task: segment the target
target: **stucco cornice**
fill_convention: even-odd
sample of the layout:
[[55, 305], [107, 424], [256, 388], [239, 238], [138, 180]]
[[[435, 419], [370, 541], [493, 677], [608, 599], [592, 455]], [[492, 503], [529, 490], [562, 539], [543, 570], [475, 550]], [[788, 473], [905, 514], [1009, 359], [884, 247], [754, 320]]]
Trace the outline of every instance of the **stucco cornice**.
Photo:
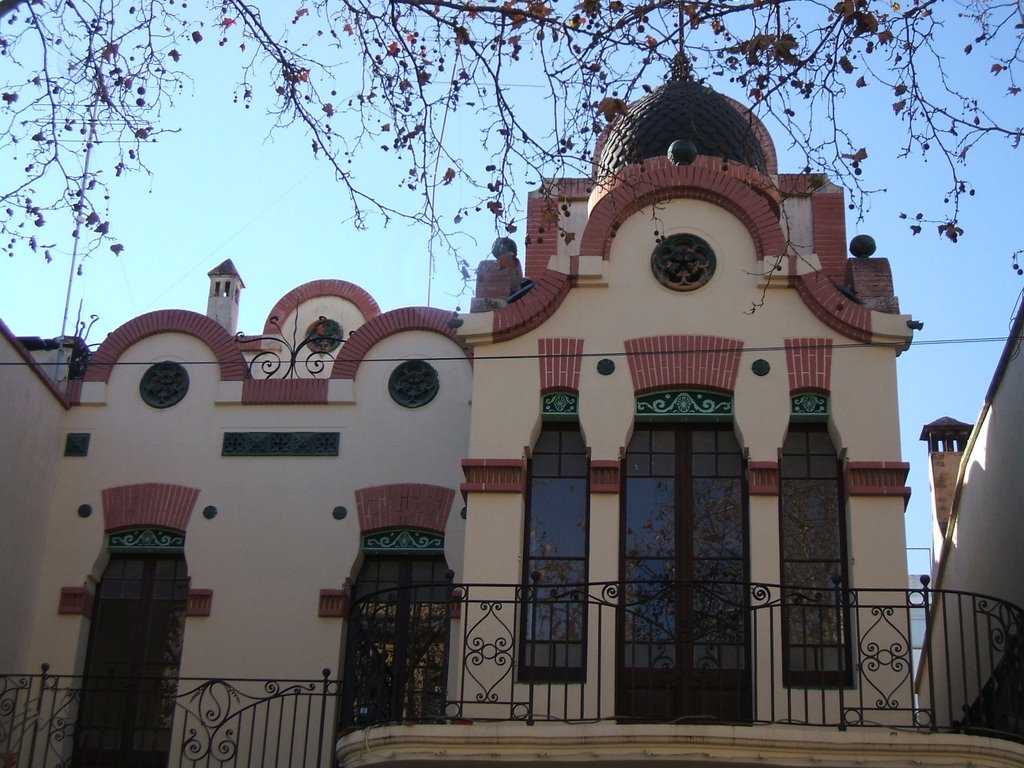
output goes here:
[[680, 725], [563, 724], [479, 723], [435, 726], [408, 725], [381, 727], [353, 732], [339, 741], [336, 755], [344, 768], [356, 768], [385, 764], [392, 768], [433, 764], [482, 768], [496, 763], [515, 766], [539, 765], [668, 766], [727, 766], [735, 768], [754, 766], [784, 766], [788, 768], [918, 768], [922, 765], [985, 768], [1018, 768], [1024, 760], [1024, 745], [986, 737], [957, 734], [909, 732], [886, 728], [853, 728], [843, 731], [830, 727], [769, 725], [748, 727]]

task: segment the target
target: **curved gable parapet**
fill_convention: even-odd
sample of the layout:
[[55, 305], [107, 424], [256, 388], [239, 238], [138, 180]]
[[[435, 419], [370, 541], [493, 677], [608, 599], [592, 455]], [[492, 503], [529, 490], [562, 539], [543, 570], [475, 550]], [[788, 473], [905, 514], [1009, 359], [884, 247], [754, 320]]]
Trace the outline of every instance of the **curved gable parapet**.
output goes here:
[[608, 261], [616, 230], [628, 217], [645, 207], [662, 201], [679, 198], [702, 200], [723, 208], [740, 220], [752, 237], [759, 261], [785, 252], [786, 239], [779, 222], [779, 193], [770, 179], [745, 166], [727, 165], [724, 171], [721, 161], [701, 156], [690, 166], [675, 166], [665, 158], [650, 159], [642, 166], [632, 166], [597, 187], [591, 197], [591, 211], [580, 244], [580, 256], [599, 256]]
[[177, 531], [184, 533], [199, 495], [199, 489], [164, 483], [144, 483], [102, 489], [104, 530], [110, 531], [131, 527], [155, 527]]
[[635, 394], [639, 395], [675, 387], [708, 389], [729, 393], [735, 392], [743, 341], [706, 335], [663, 335], [625, 340], [625, 349]]
[[493, 341], [498, 342], [510, 340], [538, 327], [555, 312], [564, 300], [571, 286], [570, 276], [549, 269], [535, 279], [533, 287], [514, 302], [493, 312]]
[[236, 340], [219, 323], [204, 315], [185, 310], [159, 310], [142, 315], [127, 322], [108, 335], [94, 355], [89, 360], [84, 377], [85, 381], [108, 382], [114, 366], [129, 347], [148, 337], [165, 333], [180, 333], [193, 336], [207, 345], [219, 362], [221, 381], [241, 381], [248, 378], [247, 368]]
[[312, 299], [328, 296], [338, 297], [352, 302], [362, 314], [365, 320], [369, 320], [380, 315], [380, 308], [372, 296], [362, 288], [352, 283], [336, 279], [322, 279], [306, 283], [295, 288], [283, 296], [275, 305], [270, 312], [264, 326], [264, 335], [276, 335], [280, 330], [271, 322], [275, 317], [278, 322], [282, 322], [303, 303]]
[[[368, 321], [353, 332], [345, 342], [335, 360], [331, 375], [331, 379], [354, 379], [360, 365], [373, 346], [389, 336], [399, 333], [418, 330], [434, 332], [446, 337], [454, 343], [459, 344], [456, 331], [448, 324], [454, 315], [451, 311], [427, 307], [410, 307], [393, 310], [379, 315]], [[467, 359], [471, 359], [471, 353], [465, 352]]]
[[813, 272], [794, 278], [799, 296], [815, 316], [831, 329], [851, 339], [866, 343], [872, 341], [872, 330], [871, 311], [844, 295], [828, 276], [820, 272]]

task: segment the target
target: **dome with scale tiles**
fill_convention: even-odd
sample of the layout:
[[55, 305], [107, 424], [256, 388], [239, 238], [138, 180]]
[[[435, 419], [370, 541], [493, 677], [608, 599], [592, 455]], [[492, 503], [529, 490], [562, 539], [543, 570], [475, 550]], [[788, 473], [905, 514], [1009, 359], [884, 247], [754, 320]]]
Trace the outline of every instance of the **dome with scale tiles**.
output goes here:
[[624, 167], [648, 159], [665, 156], [669, 146], [676, 140], [688, 140], [695, 145], [698, 155], [715, 157], [749, 166], [766, 175], [767, 167], [765, 152], [755, 131], [754, 122], [740, 111], [727, 97], [696, 81], [679, 67], [675, 67], [672, 79], [632, 104], [610, 127], [596, 162], [600, 177], [610, 175]]

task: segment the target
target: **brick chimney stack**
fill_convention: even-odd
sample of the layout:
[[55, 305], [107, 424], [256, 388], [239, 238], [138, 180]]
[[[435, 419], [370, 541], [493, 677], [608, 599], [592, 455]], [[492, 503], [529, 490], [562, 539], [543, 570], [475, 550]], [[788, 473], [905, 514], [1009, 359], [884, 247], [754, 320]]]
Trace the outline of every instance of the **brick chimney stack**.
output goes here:
[[927, 442], [930, 462], [930, 480], [932, 492], [934, 532], [933, 551], [938, 552], [950, 520], [960, 463], [968, 440], [973, 429], [973, 425], [964, 423], [948, 417], [943, 417], [924, 426], [921, 433], [920, 439]]
[[484, 312], [502, 308], [507, 305], [509, 297], [521, 288], [524, 282], [522, 268], [518, 258], [516, 245], [510, 238], [498, 238], [492, 246], [492, 259], [484, 259], [478, 267], [475, 295], [471, 303], [471, 312]]

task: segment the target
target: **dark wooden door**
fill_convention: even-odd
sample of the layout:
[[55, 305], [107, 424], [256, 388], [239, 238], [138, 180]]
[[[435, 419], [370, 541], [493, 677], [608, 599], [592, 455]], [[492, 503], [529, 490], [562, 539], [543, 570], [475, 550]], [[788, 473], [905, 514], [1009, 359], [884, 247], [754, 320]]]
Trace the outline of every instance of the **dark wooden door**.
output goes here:
[[167, 765], [181, 656], [188, 583], [185, 559], [179, 555], [154, 555], [128, 556], [114, 555], [108, 565], [98, 587], [84, 679], [82, 701], [75, 736], [74, 764], [83, 768], [161, 768]]
[[747, 643], [747, 519], [742, 454], [731, 428], [683, 425], [637, 426], [627, 452], [624, 471], [622, 527], [622, 606], [618, 628], [617, 711], [620, 718], [667, 722], [690, 718], [741, 721], [749, 717], [749, 663]]

